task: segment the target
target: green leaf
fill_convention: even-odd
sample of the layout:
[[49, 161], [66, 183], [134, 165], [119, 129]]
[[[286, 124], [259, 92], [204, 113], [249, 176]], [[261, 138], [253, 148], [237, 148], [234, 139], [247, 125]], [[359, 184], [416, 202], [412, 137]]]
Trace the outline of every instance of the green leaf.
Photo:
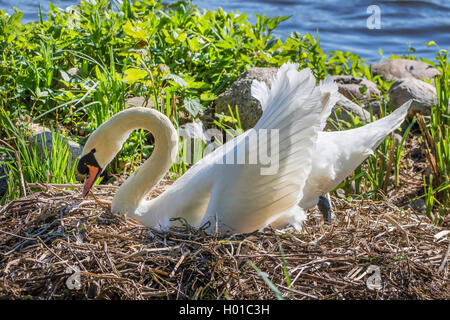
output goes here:
[[146, 30], [139, 27], [136, 27], [132, 25], [130, 21], [126, 21], [128, 22], [126, 24], [122, 26], [123, 31], [128, 35], [137, 40], [146, 40], [147, 31]]
[[209, 91], [207, 92], [205, 92], [201, 94], [200, 99], [203, 101], [212, 101], [216, 99], [218, 97], [215, 94]]
[[241, 14], [235, 19], [235, 23], [238, 24], [240, 24], [247, 20], [247, 16], [248, 18], [247, 14]]
[[124, 80], [131, 82], [136, 82], [143, 79], [147, 76], [147, 72], [139, 69], [134, 68], [130, 68], [125, 71], [125, 75]]
[[135, 34], [133, 26], [129, 20], [128, 20], [125, 25], [122, 26], [123, 31], [128, 35], [132, 37], [134, 37]]
[[220, 48], [227, 49], [231, 49], [235, 47], [234, 43], [232, 42], [228, 39], [227, 40], [223, 40], [216, 43], [216, 46]]
[[197, 97], [195, 98], [186, 97], [184, 100], [184, 106], [187, 111], [194, 117], [196, 117], [199, 112], [204, 110], [204, 108], [200, 101]]
[[201, 49], [202, 46], [197, 38], [198, 37], [194, 37], [194, 38], [188, 40], [189, 47], [192, 51], [197, 52]]

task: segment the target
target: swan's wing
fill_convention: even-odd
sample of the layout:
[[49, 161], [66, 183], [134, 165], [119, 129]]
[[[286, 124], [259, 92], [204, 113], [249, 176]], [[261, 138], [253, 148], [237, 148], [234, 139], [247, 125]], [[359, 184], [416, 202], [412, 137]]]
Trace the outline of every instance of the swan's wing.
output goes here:
[[[330, 114], [335, 103], [339, 100], [339, 96], [337, 93], [337, 86], [329, 75], [325, 80], [320, 82], [321, 98], [322, 109], [321, 116], [321, 124], [320, 129], [322, 130], [326, 127], [326, 122]], [[251, 92], [252, 96], [260, 102], [263, 113], [268, 105], [269, 94], [270, 96], [270, 90], [264, 82], [256, 80], [253, 80], [251, 87]]]
[[400, 126], [407, 114], [412, 101], [410, 100], [397, 109], [388, 116], [358, 128], [344, 131], [328, 132], [319, 132], [317, 142], [313, 156], [313, 164], [311, 173], [306, 183], [304, 196], [299, 205], [306, 209], [315, 205], [318, 197], [331, 191], [337, 186], [361, 164], [368, 156], [372, 155], [376, 149], [389, 134]]
[[327, 123], [327, 120], [331, 113], [333, 107], [339, 99], [338, 88], [330, 76], [328, 76], [324, 81], [320, 83], [321, 97], [322, 111], [320, 116], [321, 118], [320, 133], [324, 129]]
[[251, 87], [251, 92], [252, 96], [260, 102], [263, 113], [267, 105], [267, 100], [269, 96], [270, 90], [267, 86], [264, 81], [253, 80]]
[[[220, 229], [241, 232], [249, 232], [264, 227], [297, 204], [302, 195], [302, 189], [311, 169], [312, 153], [317, 136], [322, 124], [322, 118], [329, 108], [328, 103], [333, 93], [337, 91], [337, 87], [327, 83], [328, 93], [324, 92], [327, 87], [314, 85], [316, 81], [309, 68], [298, 72], [296, 64], [285, 64], [279, 70], [269, 90], [262, 85], [252, 86], [252, 91], [263, 105], [264, 113], [253, 129], [231, 141], [215, 152], [213, 159], [221, 161], [225, 164], [214, 164], [214, 184], [211, 191], [211, 197], [205, 220], [216, 221]], [[250, 158], [258, 154], [259, 158], [267, 149], [272, 161], [269, 166], [260, 163], [248, 164]], [[229, 159], [246, 159], [246, 164], [226, 164]], [[264, 137], [265, 133], [272, 138], [267, 141]], [[250, 142], [257, 140], [257, 144]], [[275, 141], [278, 134], [278, 143]]]

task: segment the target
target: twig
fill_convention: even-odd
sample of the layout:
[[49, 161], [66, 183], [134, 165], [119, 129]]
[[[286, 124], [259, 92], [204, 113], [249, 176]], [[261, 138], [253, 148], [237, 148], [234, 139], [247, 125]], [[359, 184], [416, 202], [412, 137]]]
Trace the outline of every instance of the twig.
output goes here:
[[438, 274], [442, 272], [443, 271], [445, 266], [448, 259], [448, 258], [450, 251], [450, 242], [449, 245], [448, 245], [446, 253], [443, 258], [439, 268], [438, 269]]
[[[66, 189], [64, 188], [80, 188], [84, 185], [80, 184], [62, 184], [48, 183], [44, 184], [40, 183], [27, 183], [27, 186], [30, 187], [37, 188], [35, 187], [44, 188], [50, 186], [50, 187]], [[108, 189], [113, 189], [115, 190], [119, 188], [118, 186], [102, 185], [95, 185], [91, 188]]]

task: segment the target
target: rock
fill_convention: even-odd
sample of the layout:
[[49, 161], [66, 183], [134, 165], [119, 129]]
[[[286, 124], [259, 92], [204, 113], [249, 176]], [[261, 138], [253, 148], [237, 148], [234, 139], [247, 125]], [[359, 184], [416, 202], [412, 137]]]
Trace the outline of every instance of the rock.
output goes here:
[[[362, 123], [366, 123], [370, 122], [370, 113], [365, 110], [357, 104], [351, 101], [341, 94], [340, 93], [340, 98], [336, 104], [333, 108], [331, 113], [330, 118], [336, 121], [341, 120], [352, 123], [352, 119], [350, 115], [357, 116]], [[333, 128], [332, 124], [328, 122], [326, 128], [329, 129]], [[337, 110], [340, 109], [340, 112]]]
[[431, 79], [436, 76], [440, 75], [440, 73], [437, 69], [430, 65], [421, 61], [412, 60], [406, 59], [395, 59], [379, 63], [372, 66], [372, 70], [375, 75], [381, 75], [387, 80], [396, 80], [402, 78]]
[[370, 110], [372, 110], [372, 115], [379, 117], [381, 116], [381, 108], [380, 101], [374, 101], [370, 102], [364, 107], [366, 111], [371, 112]]
[[[43, 155], [44, 142], [48, 152], [51, 152], [53, 145], [53, 135], [50, 130], [46, 129], [46, 130], [35, 133], [30, 136], [29, 140], [32, 145], [36, 145], [39, 155]], [[69, 151], [73, 159], [77, 158], [81, 155], [82, 151], [82, 146], [79, 144], [65, 137], [62, 137], [68, 145]]]
[[152, 99], [149, 99], [146, 103], [146, 98], [144, 97], [133, 97], [125, 100], [125, 105], [127, 108], [134, 107], [154, 107], [154, 104]]
[[[44, 146], [46, 146], [49, 153], [52, 151], [54, 142], [53, 139], [53, 134], [49, 129], [45, 128], [44, 129], [34, 133], [29, 137], [29, 141], [32, 146], [36, 146], [38, 155], [40, 157], [42, 157], [44, 153]], [[66, 137], [63, 137], [63, 141], [67, 144], [69, 152], [71, 156], [73, 161], [81, 155], [83, 147], [79, 144], [72, 140]], [[83, 177], [79, 175], [75, 169], [77, 179], [81, 179]]]
[[395, 108], [399, 107], [410, 99], [414, 99], [408, 113], [413, 114], [417, 112], [426, 115], [430, 114], [431, 106], [436, 105], [437, 103], [437, 96], [435, 88], [430, 84], [414, 78], [402, 78], [393, 83], [389, 91], [389, 97]]
[[233, 84], [215, 100], [214, 104], [216, 113], [223, 113], [229, 115], [228, 104], [234, 112], [236, 104], [238, 107], [239, 115], [243, 129], [246, 130], [254, 127], [254, 126], [261, 116], [262, 112], [259, 101], [251, 96], [251, 84], [254, 79], [265, 82], [267, 86], [271, 86], [272, 79], [276, 74], [279, 68], [265, 68], [255, 67], [241, 74], [237, 80], [233, 82]]
[[339, 88], [339, 92], [347, 98], [353, 101], [362, 103], [367, 106], [371, 101], [375, 101], [379, 99], [381, 95], [380, 92], [375, 84], [367, 79], [344, 75], [339, 75], [330, 77], [335, 81]]
[[424, 199], [422, 198], [418, 198], [420, 199], [413, 200], [410, 205], [413, 210], [414, 208], [414, 210], [422, 213], [426, 212], [426, 204]]

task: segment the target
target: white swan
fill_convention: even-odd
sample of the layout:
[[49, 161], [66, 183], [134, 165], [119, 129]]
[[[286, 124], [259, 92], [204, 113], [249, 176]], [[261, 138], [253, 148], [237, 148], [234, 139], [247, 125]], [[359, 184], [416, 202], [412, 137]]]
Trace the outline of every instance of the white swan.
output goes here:
[[[281, 221], [292, 224], [298, 228], [306, 217], [302, 209], [297, 204], [303, 197], [303, 188], [312, 168], [313, 152], [318, 133], [322, 129], [336, 99], [337, 87], [330, 79], [316, 86], [316, 80], [308, 68], [298, 72], [298, 65], [287, 63], [280, 68], [269, 91], [262, 83], [255, 82], [252, 90], [264, 107], [263, 115], [253, 129], [232, 140], [200, 160], [159, 197], [148, 201], [144, 199], [152, 187], [158, 183], [171, 166], [177, 154], [177, 133], [168, 118], [153, 109], [133, 108], [120, 112], [99, 127], [89, 138], [83, 150], [78, 166], [79, 172], [87, 175], [82, 195], [87, 194], [101, 172], [121, 148], [123, 143], [133, 130], [141, 128], [149, 130], [155, 138], [155, 148], [150, 158], [121, 185], [112, 202], [112, 211], [125, 214], [147, 226], [165, 229], [175, 222], [170, 218], [181, 217], [195, 227], [207, 222], [211, 222], [209, 230], [240, 232], [251, 232], [262, 228], [276, 221]], [[240, 159], [253, 157], [267, 147], [270, 154], [278, 155], [277, 170], [268, 173], [266, 164], [218, 164], [231, 158]], [[278, 132], [278, 144], [272, 144], [272, 139], [263, 139], [265, 133]]]

